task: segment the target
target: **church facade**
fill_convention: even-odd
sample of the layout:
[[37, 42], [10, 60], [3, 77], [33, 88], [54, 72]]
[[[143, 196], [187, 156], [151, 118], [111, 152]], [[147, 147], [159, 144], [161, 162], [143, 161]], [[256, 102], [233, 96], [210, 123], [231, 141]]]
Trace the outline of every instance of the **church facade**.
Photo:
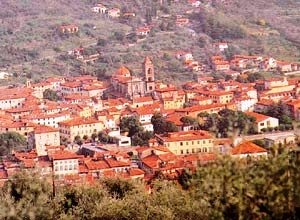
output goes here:
[[132, 99], [136, 97], [141, 97], [146, 95], [150, 95], [154, 92], [155, 88], [155, 78], [154, 67], [153, 63], [149, 57], [146, 57], [143, 63], [143, 71], [144, 77], [137, 76], [133, 76], [129, 70], [125, 67], [124, 66], [118, 69], [114, 75], [113, 75], [111, 80], [113, 93], [114, 93], [118, 96], [122, 96], [127, 98]]

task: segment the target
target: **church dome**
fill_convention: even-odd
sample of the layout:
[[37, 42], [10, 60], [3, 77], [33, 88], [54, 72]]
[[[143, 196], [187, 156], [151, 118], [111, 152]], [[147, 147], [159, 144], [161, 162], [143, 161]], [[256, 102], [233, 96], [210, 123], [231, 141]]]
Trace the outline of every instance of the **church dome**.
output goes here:
[[131, 75], [131, 74], [129, 70], [129, 69], [124, 66], [120, 67], [116, 72], [116, 75], [121, 76], [127, 77]]

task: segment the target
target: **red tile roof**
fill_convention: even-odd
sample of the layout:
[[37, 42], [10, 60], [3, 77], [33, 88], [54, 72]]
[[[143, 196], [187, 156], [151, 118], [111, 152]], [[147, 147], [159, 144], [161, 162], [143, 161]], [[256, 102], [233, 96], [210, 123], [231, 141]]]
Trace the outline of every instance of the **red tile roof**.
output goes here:
[[241, 144], [240, 144], [236, 147], [231, 150], [231, 154], [233, 155], [244, 154], [248, 154], [263, 153], [267, 153], [267, 150], [251, 142], [245, 142]]

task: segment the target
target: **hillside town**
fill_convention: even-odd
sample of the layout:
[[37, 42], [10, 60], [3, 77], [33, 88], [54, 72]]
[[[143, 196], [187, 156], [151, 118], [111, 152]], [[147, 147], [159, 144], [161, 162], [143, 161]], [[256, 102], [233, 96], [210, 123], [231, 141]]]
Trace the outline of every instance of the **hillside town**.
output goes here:
[[[103, 177], [120, 177], [144, 180], [150, 182], [156, 178], [158, 173], [168, 179], [175, 180], [186, 169], [192, 172], [200, 165], [212, 162], [220, 155], [229, 155], [238, 159], [266, 157], [273, 146], [294, 149], [298, 143], [295, 123], [300, 117], [299, 85], [300, 79], [283, 76], [279, 78], [259, 79], [252, 82], [237, 81], [238, 75], [244, 79], [252, 75], [240, 72], [250, 65], [256, 68], [282, 68], [295, 71], [299, 64], [284, 64], [271, 58], [251, 56], [235, 55], [232, 61], [226, 61], [219, 57], [212, 57], [212, 66], [219, 74], [224, 73], [229, 74], [231, 78], [217, 80], [212, 77], [198, 74], [195, 81], [183, 84], [182, 88], [157, 80], [155, 66], [150, 57], [146, 57], [141, 61], [142, 73], [131, 72], [126, 66], [120, 66], [112, 75], [110, 81], [99, 81], [96, 76], [84, 75], [76, 77], [62, 77], [50, 78], [38, 83], [33, 83], [29, 80], [23, 86], [1, 88], [0, 115], [0, 134], [20, 135], [27, 140], [20, 150], [14, 149], [10, 143], [3, 143], [8, 149], [1, 149], [2, 158], [0, 168], [0, 180], [2, 185], [17, 172], [25, 171], [37, 173], [54, 180], [56, 184], [80, 184], [91, 183]], [[189, 56], [185, 56], [181, 53], [180, 59], [188, 60]]]

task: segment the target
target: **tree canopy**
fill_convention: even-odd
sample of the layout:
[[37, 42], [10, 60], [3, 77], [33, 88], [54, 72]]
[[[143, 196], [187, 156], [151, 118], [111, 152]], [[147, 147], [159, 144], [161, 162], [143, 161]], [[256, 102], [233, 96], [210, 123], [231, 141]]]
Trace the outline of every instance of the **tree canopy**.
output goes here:
[[178, 129], [174, 123], [165, 120], [165, 119], [162, 114], [158, 113], [156, 113], [152, 116], [151, 121], [152, 125], [153, 124], [154, 133], [156, 134], [160, 134], [170, 132], [174, 132], [178, 131]]
[[25, 149], [27, 145], [27, 141], [25, 137], [18, 133], [14, 132], [8, 132], [0, 134], [0, 156], [6, 155], [12, 152], [12, 150], [21, 150]]
[[223, 109], [225, 110], [221, 110], [218, 114], [211, 114], [207, 116], [204, 122], [205, 123], [200, 124], [200, 128], [202, 129], [211, 131], [215, 133], [219, 137], [225, 137], [237, 135], [242, 134], [249, 134], [256, 133], [255, 128], [253, 123], [255, 120], [255, 118], [251, 117], [240, 111], [235, 111], [227, 109]]
[[144, 184], [138, 181], [117, 178], [113, 179], [102, 179], [91, 186], [78, 186], [56, 187], [54, 192], [50, 182], [39, 178], [37, 174], [21, 173], [16, 175], [7, 182], [4, 187], [0, 189], [0, 219], [116, 219], [139, 219], [143, 220], [157, 219], [178, 220], [185, 219], [189, 220], [200, 219], [273, 219], [277, 220], [285, 219], [289, 220], [298, 219], [300, 204], [300, 188], [299, 183], [300, 179], [299, 160], [295, 155], [284, 152], [278, 156], [255, 160], [239, 161], [229, 157], [223, 157], [212, 163], [199, 167], [195, 173], [182, 172], [178, 180], [179, 184], [171, 181], [159, 180], [151, 183], [151, 194], [148, 193]]

